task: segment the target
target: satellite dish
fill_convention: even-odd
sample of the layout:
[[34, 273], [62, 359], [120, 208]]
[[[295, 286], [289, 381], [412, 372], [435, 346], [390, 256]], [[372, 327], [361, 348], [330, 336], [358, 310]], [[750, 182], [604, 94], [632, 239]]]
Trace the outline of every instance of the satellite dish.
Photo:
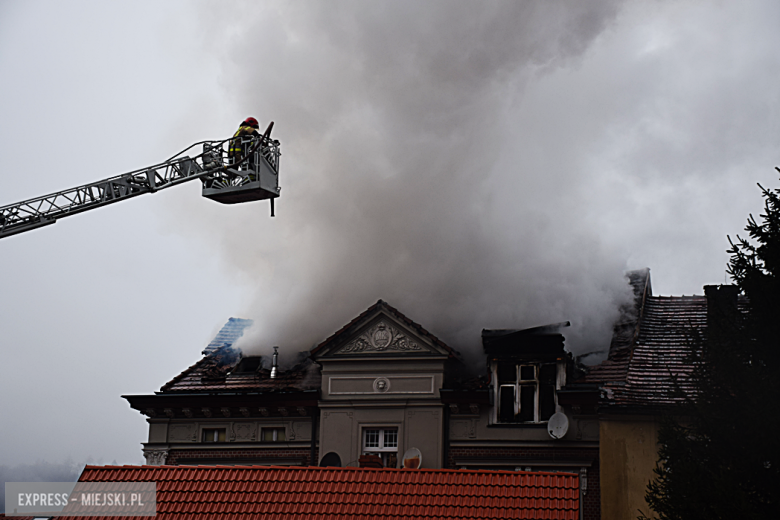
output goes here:
[[412, 469], [418, 469], [421, 467], [422, 459], [422, 455], [419, 449], [413, 447], [408, 450], [404, 453], [403, 460], [403, 468]]
[[547, 429], [550, 436], [554, 439], [562, 439], [567, 433], [569, 424], [568, 417], [564, 414], [560, 412], [556, 412], [549, 420]]
[[321, 460], [319, 466], [322, 467], [341, 467], [341, 462], [340, 458], [338, 454], [334, 452], [328, 452]]

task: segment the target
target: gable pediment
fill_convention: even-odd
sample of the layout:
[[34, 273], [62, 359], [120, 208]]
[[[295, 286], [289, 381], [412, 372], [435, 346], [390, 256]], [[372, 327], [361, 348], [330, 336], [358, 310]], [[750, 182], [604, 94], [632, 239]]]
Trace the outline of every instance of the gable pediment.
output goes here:
[[344, 354], [351, 354], [375, 352], [431, 352], [431, 348], [424, 348], [420, 339], [413, 336], [410, 332], [392, 324], [389, 320], [381, 318], [357, 336], [333, 352], [333, 355]]
[[380, 301], [344, 328], [312, 351], [312, 355], [317, 359], [330, 358], [383, 357], [389, 356], [394, 357], [449, 357], [453, 351], [432, 335], [388, 305]]

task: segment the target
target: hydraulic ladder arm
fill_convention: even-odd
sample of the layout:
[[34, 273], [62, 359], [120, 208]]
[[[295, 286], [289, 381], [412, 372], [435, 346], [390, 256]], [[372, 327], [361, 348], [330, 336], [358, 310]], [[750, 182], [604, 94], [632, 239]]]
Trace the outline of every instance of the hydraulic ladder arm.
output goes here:
[[[205, 141], [194, 144], [167, 161], [147, 167], [74, 188], [0, 207], [0, 238], [6, 237], [55, 223], [58, 219], [114, 203], [143, 194], [149, 193], [197, 179], [202, 179], [205, 193], [207, 186], [210, 191], [223, 189], [241, 192], [242, 185], [247, 185], [254, 177], [254, 171], [247, 169], [251, 158], [263, 160], [265, 165], [269, 165], [274, 176], [278, 176], [278, 166], [279, 150], [278, 141], [271, 141], [266, 137], [251, 141], [247, 154], [226, 165], [223, 145], [230, 140], [216, 141]], [[193, 158], [181, 155], [199, 144], [203, 145], [203, 152]], [[278, 181], [274, 191], [269, 191], [268, 196], [249, 198], [245, 200], [257, 200], [279, 196]]]

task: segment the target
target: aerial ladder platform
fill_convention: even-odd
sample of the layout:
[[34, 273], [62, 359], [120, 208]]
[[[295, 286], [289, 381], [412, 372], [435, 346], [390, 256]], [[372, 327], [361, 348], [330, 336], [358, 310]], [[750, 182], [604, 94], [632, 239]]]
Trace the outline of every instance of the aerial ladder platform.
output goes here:
[[[217, 141], [202, 141], [194, 144], [164, 162], [70, 189], [0, 207], [0, 239], [55, 223], [59, 219], [147, 193], [154, 193], [160, 190], [198, 179], [202, 182], [202, 196], [223, 204], [232, 204], [269, 199], [271, 206], [271, 216], [274, 217], [274, 200], [280, 195], [279, 176], [280, 142], [269, 137], [274, 124], [272, 121], [263, 136], [241, 138], [242, 156], [229, 158], [225, 149], [234, 138]], [[193, 157], [184, 154], [202, 145], [201, 152]]]

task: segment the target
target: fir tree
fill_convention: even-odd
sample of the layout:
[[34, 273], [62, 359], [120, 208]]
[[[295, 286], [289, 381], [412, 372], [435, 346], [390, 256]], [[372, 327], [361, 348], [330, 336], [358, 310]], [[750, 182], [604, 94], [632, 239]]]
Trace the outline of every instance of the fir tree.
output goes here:
[[[760, 186], [766, 200], [760, 223], [750, 215], [746, 229], [749, 238], [738, 237], [731, 244], [728, 271], [736, 287], [710, 287], [710, 312], [706, 335], [690, 337], [696, 393], [665, 419], [659, 432], [659, 461], [655, 470], [656, 478], [648, 485], [647, 502], [661, 520], [696, 519], [777, 518], [780, 508], [780, 190], [767, 190]], [[729, 305], [729, 293], [738, 290], [743, 294], [738, 305]]]

